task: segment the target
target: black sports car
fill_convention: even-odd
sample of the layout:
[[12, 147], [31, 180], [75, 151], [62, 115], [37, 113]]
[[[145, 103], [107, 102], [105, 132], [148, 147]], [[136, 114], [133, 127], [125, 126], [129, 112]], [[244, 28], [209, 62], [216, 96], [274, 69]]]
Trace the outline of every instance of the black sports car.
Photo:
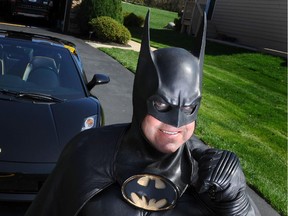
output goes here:
[[92, 80], [88, 83], [84, 72], [80, 57], [74, 44], [66, 41], [46, 36], [9, 31], [0, 30], [0, 132], [1, 136], [0, 147], [0, 200], [32, 200], [47, 177], [52, 170], [65, 144], [75, 135], [81, 131], [100, 126], [103, 119], [101, 106], [97, 98], [88, 92], [96, 85], [110, 82], [108, 77], [102, 74], [95, 74]]

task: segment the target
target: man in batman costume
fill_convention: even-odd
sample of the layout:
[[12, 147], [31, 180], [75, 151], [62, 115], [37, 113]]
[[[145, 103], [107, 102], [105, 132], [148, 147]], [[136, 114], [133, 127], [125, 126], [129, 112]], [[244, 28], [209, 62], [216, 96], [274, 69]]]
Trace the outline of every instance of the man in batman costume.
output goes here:
[[25, 216], [90, 216], [94, 215], [117, 216], [139, 216], [143, 215], [160, 216], [249, 216], [260, 215], [256, 207], [245, 191], [246, 182], [237, 157], [232, 152], [209, 148], [194, 136], [195, 123], [201, 99], [201, 92], [202, 72], [206, 35], [206, 17], [205, 12], [199, 35], [196, 38], [196, 46], [192, 53], [180, 48], [165, 48], [151, 52], [149, 41], [149, 11], [145, 21], [143, 38], [133, 88], [133, 114], [132, 123], [113, 125], [84, 131], [71, 140], [63, 151], [53, 172], [49, 177], [28, 210]]

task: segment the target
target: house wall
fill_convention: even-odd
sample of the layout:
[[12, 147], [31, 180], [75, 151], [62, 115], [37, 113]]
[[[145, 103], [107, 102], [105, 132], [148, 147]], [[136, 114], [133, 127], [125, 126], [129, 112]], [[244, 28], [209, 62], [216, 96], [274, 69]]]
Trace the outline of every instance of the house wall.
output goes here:
[[287, 0], [216, 0], [216, 1], [211, 21], [208, 24], [208, 32], [211, 36], [236, 42], [247, 46], [251, 46], [260, 49], [273, 49], [278, 50], [281, 52], [287, 52]]

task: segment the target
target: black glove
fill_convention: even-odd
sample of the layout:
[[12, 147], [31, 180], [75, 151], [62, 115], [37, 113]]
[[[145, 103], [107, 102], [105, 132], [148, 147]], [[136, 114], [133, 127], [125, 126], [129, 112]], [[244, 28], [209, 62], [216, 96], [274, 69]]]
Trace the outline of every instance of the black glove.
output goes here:
[[196, 149], [192, 151], [192, 155], [198, 163], [198, 175], [192, 183], [199, 194], [208, 195], [210, 199], [209, 204], [214, 210], [219, 215], [230, 215], [228, 216], [237, 215], [247, 215], [250, 208], [249, 200], [247, 196], [245, 191], [246, 185], [245, 177], [242, 171], [238, 157], [232, 152], [224, 150], [210, 149], [204, 150]]
[[200, 149], [196, 149], [192, 151], [192, 155], [198, 162], [198, 178], [194, 184], [199, 193], [208, 192], [211, 199], [218, 201], [227, 201], [235, 199], [239, 191], [245, 190], [246, 184], [244, 175], [242, 171], [238, 157], [234, 153], [225, 150], [209, 149], [202, 151]]

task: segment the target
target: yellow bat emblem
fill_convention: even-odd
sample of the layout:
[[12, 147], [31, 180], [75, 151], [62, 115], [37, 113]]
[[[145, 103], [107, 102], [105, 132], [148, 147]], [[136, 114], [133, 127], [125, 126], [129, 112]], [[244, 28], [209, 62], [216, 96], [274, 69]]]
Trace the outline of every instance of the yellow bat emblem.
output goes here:
[[178, 193], [175, 186], [171, 181], [160, 176], [153, 175], [149, 174], [143, 174], [139, 175], [136, 175], [129, 178], [123, 183], [122, 188], [122, 194], [125, 199], [131, 204], [139, 208], [151, 211], [158, 211], [165, 210], [173, 208], [178, 198]]

